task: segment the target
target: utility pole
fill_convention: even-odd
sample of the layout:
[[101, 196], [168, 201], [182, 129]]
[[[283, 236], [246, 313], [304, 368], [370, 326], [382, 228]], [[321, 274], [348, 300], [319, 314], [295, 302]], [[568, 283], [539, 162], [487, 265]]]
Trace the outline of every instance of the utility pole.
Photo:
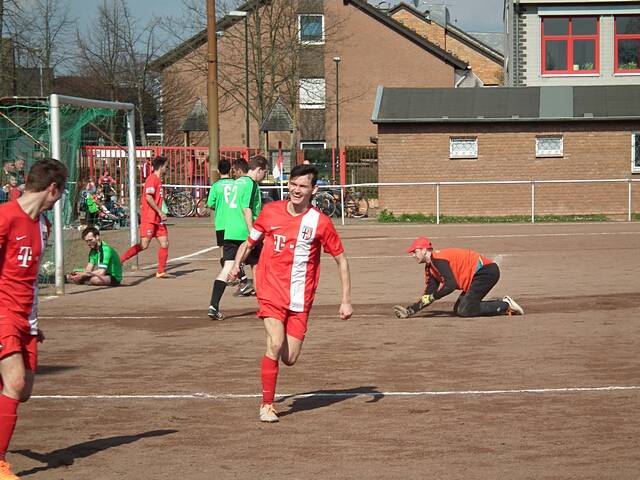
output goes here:
[[219, 127], [218, 94], [217, 57], [216, 16], [216, 9], [215, 0], [207, 0], [207, 41], [208, 49], [207, 64], [208, 68], [207, 91], [208, 121], [210, 178], [212, 183], [219, 179], [218, 165], [219, 159]]

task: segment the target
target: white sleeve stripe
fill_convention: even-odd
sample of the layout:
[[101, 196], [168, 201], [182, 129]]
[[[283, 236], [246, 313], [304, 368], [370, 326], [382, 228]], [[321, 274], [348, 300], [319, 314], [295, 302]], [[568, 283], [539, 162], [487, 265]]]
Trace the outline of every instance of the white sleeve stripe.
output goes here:
[[149, 187], [145, 189], [145, 193], [151, 194], [155, 193], [155, 188], [153, 187]]
[[259, 241], [263, 235], [264, 234], [260, 231], [254, 228], [252, 228], [249, 236], [252, 241], [255, 242]]

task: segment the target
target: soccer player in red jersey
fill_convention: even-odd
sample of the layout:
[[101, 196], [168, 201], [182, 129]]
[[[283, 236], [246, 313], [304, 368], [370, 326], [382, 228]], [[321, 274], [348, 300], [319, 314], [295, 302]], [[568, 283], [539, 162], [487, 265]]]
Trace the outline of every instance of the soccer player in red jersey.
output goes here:
[[46, 158], [35, 162], [28, 174], [23, 196], [0, 206], [0, 375], [2, 382], [2, 392], [0, 396], [0, 480], [16, 480], [20, 478], [12, 473], [5, 457], [17, 420], [17, 410], [19, 403], [27, 401], [31, 395], [37, 363], [37, 343], [44, 340], [44, 336], [38, 327], [37, 310], [38, 293], [37, 280], [40, 261], [49, 233], [49, 224], [42, 214], [45, 210], [50, 210], [63, 193], [68, 173], [66, 167], [57, 160]]
[[320, 272], [320, 260], [322, 249], [334, 257], [339, 269], [342, 291], [339, 315], [343, 320], [349, 319], [353, 312], [351, 301], [349, 266], [341, 241], [329, 217], [310, 205], [312, 197], [316, 192], [317, 171], [312, 165], [296, 165], [291, 171], [289, 182], [289, 199], [268, 203], [255, 221], [246, 241], [240, 246], [230, 276], [233, 280], [238, 274], [240, 265], [259, 241], [264, 243], [255, 274], [259, 309], [257, 314], [264, 322], [267, 339], [266, 353], [261, 362], [262, 402], [259, 413], [259, 419], [264, 422], [278, 422], [278, 416], [273, 406], [279, 361], [289, 366], [294, 365], [299, 357], [307, 329], [308, 316], [314, 300]]
[[158, 253], [158, 266], [156, 277], [161, 279], [174, 278], [174, 276], [165, 271], [168, 255], [169, 244], [166, 223], [167, 216], [162, 210], [163, 196], [161, 179], [168, 167], [168, 158], [158, 156], [153, 159], [153, 172], [146, 179], [141, 200], [141, 211], [140, 242], [129, 248], [120, 258], [121, 264], [148, 248], [152, 239], [156, 238], [160, 246]]

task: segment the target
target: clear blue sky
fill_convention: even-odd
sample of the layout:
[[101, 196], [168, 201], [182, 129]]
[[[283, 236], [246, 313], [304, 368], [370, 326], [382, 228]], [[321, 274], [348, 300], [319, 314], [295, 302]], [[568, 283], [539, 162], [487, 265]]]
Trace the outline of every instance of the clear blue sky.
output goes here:
[[[503, 0], [435, 0], [431, 3], [445, 3], [449, 9], [451, 22], [463, 30], [485, 32], [495, 32], [502, 31], [502, 12]], [[140, 20], [140, 24], [144, 24], [146, 20], [154, 16], [161, 17], [181, 17], [185, 7], [181, 0], [129, 0], [128, 4], [134, 17]], [[89, 25], [95, 17], [100, 0], [70, 0], [72, 15], [79, 18], [81, 24]], [[206, 0], [201, 0], [203, 5], [206, 5]], [[411, 3], [411, 0], [405, 0], [406, 3]], [[374, 0], [372, 4], [379, 3]]]

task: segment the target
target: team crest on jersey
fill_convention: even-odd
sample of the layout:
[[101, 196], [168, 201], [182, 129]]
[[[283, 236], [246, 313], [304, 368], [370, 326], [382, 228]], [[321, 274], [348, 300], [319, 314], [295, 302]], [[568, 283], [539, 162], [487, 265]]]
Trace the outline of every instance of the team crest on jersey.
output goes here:
[[309, 226], [303, 226], [301, 233], [301, 235], [302, 239], [306, 240], [310, 240], [312, 238], [313, 234], [313, 228]]

